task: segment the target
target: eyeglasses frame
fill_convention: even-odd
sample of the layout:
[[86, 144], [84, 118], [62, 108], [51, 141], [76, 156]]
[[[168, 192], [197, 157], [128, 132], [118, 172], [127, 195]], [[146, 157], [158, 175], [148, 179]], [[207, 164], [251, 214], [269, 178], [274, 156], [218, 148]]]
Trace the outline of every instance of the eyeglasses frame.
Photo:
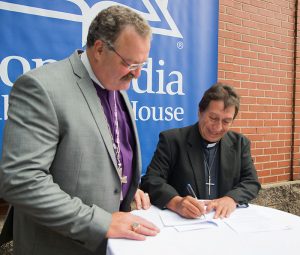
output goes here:
[[113, 51], [115, 54], [119, 56], [124, 63], [125, 64], [126, 64], [128, 69], [130, 70], [128, 71], [134, 71], [138, 69], [138, 68], [142, 68], [143, 66], [147, 64], [147, 62], [145, 62], [137, 64], [130, 64], [119, 54], [111, 43], [107, 42], [104, 43], [107, 45], [108, 49]]

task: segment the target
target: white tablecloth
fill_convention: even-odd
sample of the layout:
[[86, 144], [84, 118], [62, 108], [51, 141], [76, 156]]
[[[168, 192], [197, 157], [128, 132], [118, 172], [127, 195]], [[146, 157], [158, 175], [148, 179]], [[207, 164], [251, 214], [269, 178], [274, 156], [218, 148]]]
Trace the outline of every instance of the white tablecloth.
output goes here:
[[273, 221], [290, 227], [287, 229], [282, 229], [258, 232], [238, 233], [228, 226], [225, 222], [221, 222], [218, 227], [212, 228], [181, 232], [176, 231], [173, 227], [164, 227], [159, 214], [159, 209], [153, 206], [148, 210], [139, 211], [138, 214], [151, 221], [159, 227], [161, 231], [156, 237], [149, 237], [144, 241], [137, 241], [122, 239], [108, 239], [107, 255], [158, 255], [162, 254], [173, 255], [195, 255], [199, 254], [212, 255], [288, 255], [300, 255], [300, 217], [274, 209], [250, 204], [249, 208], [256, 209]]

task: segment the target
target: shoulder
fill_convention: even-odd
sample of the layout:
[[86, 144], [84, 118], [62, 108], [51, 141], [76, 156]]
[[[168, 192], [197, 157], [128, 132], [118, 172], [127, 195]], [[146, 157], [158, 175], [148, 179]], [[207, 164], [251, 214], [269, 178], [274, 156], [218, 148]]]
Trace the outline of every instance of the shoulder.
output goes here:
[[68, 58], [65, 59], [56, 61], [55, 62], [47, 63], [42, 66], [32, 70], [24, 74], [26, 76], [28, 76], [34, 78], [43, 80], [43, 79], [47, 78], [48, 74], [50, 77], [51, 75], [53, 79], [62, 73], [64, 73], [66, 67], [71, 66], [69, 60], [68, 62]]
[[175, 128], [164, 131], [160, 133], [159, 138], [159, 143], [162, 144], [168, 144], [169, 147], [173, 149], [180, 148], [182, 148], [186, 146], [186, 144], [191, 143], [191, 141], [195, 140], [196, 135], [198, 131], [198, 129], [196, 125], [190, 125], [192, 126], [188, 126], [180, 128]]
[[47, 91], [57, 91], [55, 90], [61, 91], [65, 87], [72, 86], [69, 84], [75, 84], [77, 78], [74, 74], [71, 63], [70, 62], [70, 58], [66, 58], [52, 63], [48, 63], [42, 66], [27, 72], [18, 78], [14, 85], [15, 86], [24, 86], [28, 89], [41, 89]]
[[191, 126], [188, 126], [180, 128], [175, 128], [167, 130], [164, 131], [160, 133], [160, 137], [165, 137], [171, 139], [176, 139], [187, 137], [191, 131], [193, 129], [194, 125], [189, 125]]
[[228, 131], [226, 135], [223, 138], [223, 140], [227, 143], [237, 144], [246, 145], [250, 143], [250, 140], [244, 135], [235, 131]]

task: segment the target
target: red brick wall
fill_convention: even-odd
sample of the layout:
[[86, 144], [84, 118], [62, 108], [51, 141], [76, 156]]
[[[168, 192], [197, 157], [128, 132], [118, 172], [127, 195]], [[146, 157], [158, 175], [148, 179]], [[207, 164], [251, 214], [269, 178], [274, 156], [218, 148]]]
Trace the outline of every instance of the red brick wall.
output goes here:
[[[299, 148], [300, 139], [299, 135], [300, 127], [300, 91], [295, 84], [294, 74], [295, 40], [295, 12], [296, 0], [220, 0], [219, 23], [219, 52], [218, 77], [219, 81], [227, 82], [235, 86], [242, 97], [240, 112], [234, 124], [234, 129], [245, 134], [252, 142], [252, 153], [261, 183], [277, 182], [300, 179], [299, 162], [300, 157]], [[300, 82], [300, 71], [297, 67], [297, 86]], [[295, 95], [296, 107], [294, 112], [293, 101]], [[300, 64], [298, 57], [296, 64]]]
[[294, 131], [293, 133], [295, 142], [293, 148], [293, 163], [294, 179], [300, 180], [300, 38], [299, 40], [300, 32], [300, 20], [299, 16], [300, 12], [299, 13], [300, 7], [300, 2], [297, 1], [297, 12], [296, 10], [297, 21], [296, 38], [297, 38], [295, 46], [296, 65], [295, 70], [295, 93], [294, 91], [295, 97], [295, 111], [294, 109], [295, 116], [295, 120]]

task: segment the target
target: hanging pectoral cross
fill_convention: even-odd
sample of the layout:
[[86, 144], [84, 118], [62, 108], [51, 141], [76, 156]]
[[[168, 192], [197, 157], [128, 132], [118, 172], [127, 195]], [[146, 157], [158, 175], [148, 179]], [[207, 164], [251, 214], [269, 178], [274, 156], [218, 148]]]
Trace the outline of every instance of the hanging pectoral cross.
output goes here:
[[121, 179], [121, 183], [123, 184], [127, 183], [127, 176], [122, 176]]
[[208, 180], [209, 181], [205, 184], [208, 185], [208, 194], [210, 197], [211, 193], [211, 186], [214, 186], [215, 184], [211, 182], [211, 177], [209, 174]]
[[127, 176], [126, 175], [122, 175], [121, 177], [122, 169], [122, 164], [120, 162], [116, 165], [118, 165], [118, 170], [120, 174], [121, 184], [123, 184], [127, 183]]

